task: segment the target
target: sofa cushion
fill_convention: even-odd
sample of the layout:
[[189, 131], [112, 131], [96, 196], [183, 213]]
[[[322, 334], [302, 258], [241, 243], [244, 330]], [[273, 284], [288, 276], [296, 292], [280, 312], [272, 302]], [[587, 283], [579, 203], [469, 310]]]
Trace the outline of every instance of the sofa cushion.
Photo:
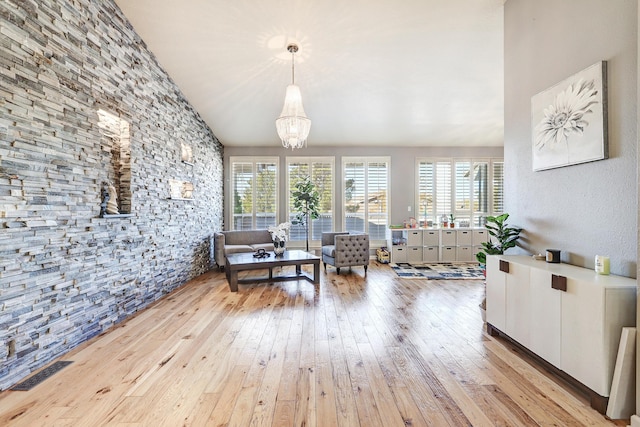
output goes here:
[[272, 242], [271, 233], [267, 229], [263, 230], [246, 230], [226, 231], [222, 233], [225, 235], [225, 246], [232, 245], [252, 245], [258, 243], [268, 243]]
[[325, 245], [327, 246], [322, 246], [322, 254], [332, 258], [335, 258], [335, 245]]
[[228, 254], [241, 253], [252, 252], [255, 250], [249, 245], [225, 245], [224, 249], [225, 255]]
[[259, 249], [263, 249], [266, 251], [272, 251], [274, 250], [274, 246], [273, 242], [268, 242], [270, 243], [258, 243], [252, 244], [250, 245], [253, 251], [257, 251]]

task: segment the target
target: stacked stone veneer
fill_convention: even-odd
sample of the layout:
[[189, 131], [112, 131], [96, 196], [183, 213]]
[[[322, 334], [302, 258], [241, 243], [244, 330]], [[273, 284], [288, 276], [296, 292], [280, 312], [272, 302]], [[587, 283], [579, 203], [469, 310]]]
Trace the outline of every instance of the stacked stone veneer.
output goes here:
[[[5, 389], [67, 351], [141, 309], [210, 267], [210, 236], [222, 227], [223, 206], [222, 179], [222, 146], [160, 66], [112, 0], [76, 0], [25, 1], [7, 0], [0, 2], [0, 389]], [[98, 108], [127, 120], [130, 126], [131, 217], [100, 219], [101, 185], [113, 171], [110, 145], [98, 125]], [[194, 182], [194, 200], [169, 200], [169, 179]], [[193, 165], [181, 163], [181, 141], [191, 145], [194, 155]]]

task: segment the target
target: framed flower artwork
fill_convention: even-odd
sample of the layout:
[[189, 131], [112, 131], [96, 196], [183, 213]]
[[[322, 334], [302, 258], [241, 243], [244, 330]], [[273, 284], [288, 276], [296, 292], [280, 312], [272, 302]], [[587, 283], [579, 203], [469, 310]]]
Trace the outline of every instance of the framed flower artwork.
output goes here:
[[532, 148], [533, 170], [538, 171], [594, 161], [608, 158], [607, 111], [607, 62], [601, 61], [581, 71], [550, 88], [533, 96], [531, 101], [532, 111]]

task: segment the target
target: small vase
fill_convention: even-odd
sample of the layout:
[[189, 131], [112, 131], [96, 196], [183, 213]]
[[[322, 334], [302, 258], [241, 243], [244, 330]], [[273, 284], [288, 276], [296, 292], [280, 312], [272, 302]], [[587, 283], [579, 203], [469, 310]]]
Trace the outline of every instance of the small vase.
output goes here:
[[283, 240], [275, 240], [273, 241], [274, 245], [274, 250], [275, 256], [282, 256], [285, 251], [285, 243], [287, 243]]

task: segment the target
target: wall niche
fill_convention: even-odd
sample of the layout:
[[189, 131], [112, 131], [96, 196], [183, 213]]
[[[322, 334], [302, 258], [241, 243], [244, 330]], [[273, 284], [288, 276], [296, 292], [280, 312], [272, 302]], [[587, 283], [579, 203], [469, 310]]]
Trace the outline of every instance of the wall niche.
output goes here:
[[[98, 113], [98, 125], [101, 131], [101, 147], [108, 160], [105, 162], [106, 176], [106, 181], [101, 183], [102, 191], [101, 199], [103, 203], [102, 207], [101, 216], [106, 217], [110, 215], [126, 215], [131, 213], [131, 202], [132, 198], [131, 187], [131, 161], [130, 138], [130, 126], [127, 121], [99, 108]], [[105, 194], [109, 194], [108, 201], [105, 201]], [[108, 190], [110, 186], [112, 191]]]

